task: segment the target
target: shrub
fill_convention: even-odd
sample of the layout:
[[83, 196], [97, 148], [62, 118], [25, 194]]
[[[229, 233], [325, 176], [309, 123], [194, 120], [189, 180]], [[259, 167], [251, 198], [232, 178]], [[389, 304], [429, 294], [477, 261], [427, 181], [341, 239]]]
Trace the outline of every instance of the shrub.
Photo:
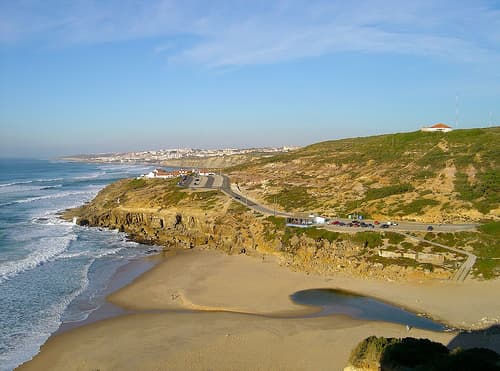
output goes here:
[[500, 237], [500, 221], [494, 221], [496, 222], [492, 222], [484, 224], [479, 227], [479, 230], [484, 233], [495, 237]]
[[368, 243], [368, 247], [372, 248], [380, 246], [384, 245], [383, 244], [382, 238], [379, 232], [359, 232], [352, 235], [350, 235], [349, 238], [352, 241], [356, 243], [362, 244], [364, 245], [367, 241]]
[[500, 361], [500, 355], [492, 350], [480, 348], [475, 348], [464, 350], [458, 348], [450, 352], [447, 347], [442, 344], [425, 339], [405, 338], [401, 339], [370, 336], [358, 344], [351, 353], [349, 363], [355, 367], [362, 368], [388, 370], [439, 371], [458, 370], [477, 370], [488, 371], [498, 370], [498, 365]]
[[424, 208], [428, 206], [435, 206], [439, 204], [439, 202], [435, 200], [431, 199], [425, 199], [421, 198], [413, 201], [408, 204], [404, 205], [403, 205], [398, 209], [401, 211], [405, 214], [421, 214]]
[[406, 237], [405, 236], [398, 233], [392, 232], [385, 232], [384, 235], [385, 238], [387, 238], [389, 243], [397, 245], [404, 241]]
[[127, 185], [127, 188], [131, 189], [135, 189], [144, 187], [146, 183], [146, 180], [144, 179], [131, 179]]
[[350, 356], [349, 361], [353, 366], [361, 368], [362, 367], [368, 368], [372, 367], [377, 366], [380, 360], [381, 356], [383, 352], [389, 345], [394, 344], [398, 341], [398, 339], [392, 338], [386, 338], [382, 337], [370, 336], [358, 344], [352, 351]]
[[368, 201], [376, 199], [384, 198], [392, 195], [401, 194], [413, 191], [414, 187], [408, 183], [399, 184], [378, 188], [369, 189], [365, 195], [365, 201]]

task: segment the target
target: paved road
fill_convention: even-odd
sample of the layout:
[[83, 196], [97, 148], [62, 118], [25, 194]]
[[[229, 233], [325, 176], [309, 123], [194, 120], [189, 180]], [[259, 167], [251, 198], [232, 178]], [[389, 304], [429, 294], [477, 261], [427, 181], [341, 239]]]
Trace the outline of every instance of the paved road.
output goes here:
[[228, 177], [224, 175], [217, 175], [213, 177], [222, 177], [222, 185], [220, 188], [223, 192], [236, 201], [241, 203], [245, 205], [249, 208], [258, 212], [269, 215], [274, 215], [283, 217], [287, 217], [291, 216], [291, 214], [278, 211], [274, 210], [262, 205], [257, 203], [252, 200], [248, 199], [244, 194], [235, 187], [231, 187], [230, 181]]
[[[213, 184], [213, 180], [209, 177], [205, 176], [198, 176], [196, 177], [192, 176], [188, 176], [187, 180], [183, 186], [185, 187], [194, 188], [212, 188]], [[195, 179], [199, 179], [198, 181]]]
[[[294, 214], [285, 212], [277, 211], [249, 199], [235, 186], [231, 186], [229, 177], [225, 175], [216, 175], [207, 177], [213, 181], [208, 180], [204, 187], [207, 187], [208, 183], [213, 184], [218, 184], [222, 183], [222, 186], [214, 188], [220, 189], [235, 200], [254, 210], [264, 214], [273, 215], [284, 217], [293, 217]], [[398, 222], [397, 226], [391, 226], [386, 230], [391, 230], [399, 232], [426, 232], [429, 226], [433, 226], [433, 232], [447, 232], [470, 231], [475, 231], [478, 224], [438, 224], [434, 223]], [[362, 230], [375, 230], [370, 228], [353, 227], [328, 225], [323, 225], [324, 228], [331, 230], [346, 232], [354, 232]], [[347, 222], [353, 222], [349, 219], [334, 218], [337, 220]], [[366, 223], [373, 223], [373, 220], [365, 220]], [[378, 229], [379, 227], [374, 228]]]
[[207, 180], [204, 186], [206, 188], [213, 188], [214, 182], [214, 177], [210, 176], [209, 177], [208, 175]]
[[[478, 225], [474, 224], [444, 224], [408, 222], [398, 222], [397, 226], [390, 225], [385, 231], [406, 232], [424, 232], [428, 231], [428, 227], [432, 225], [433, 229], [432, 232], [447, 232], [470, 231], [475, 231]], [[356, 232], [360, 230], [376, 230], [381, 229], [380, 224], [373, 228], [367, 227], [354, 227], [330, 225], [325, 226], [325, 228], [333, 231]], [[335, 220], [344, 221], [342, 222], [348, 223], [354, 220], [335, 218]], [[362, 220], [366, 223], [374, 224], [374, 220]]]
[[[433, 232], [447, 232], [472, 231], [476, 229], [477, 224], [436, 224], [418, 223], [402, 222], [395, 226], [391, 226], [383, 231], [391, 230], [416, 240], [425, 242], [458, 253], [467, 255], [467, 259], [455, 273], [452, 279], [458, 281], [464, 281], [470, 272], [477, 258], [475, 255], [463, 250], [447, 246], [410, 235], [406, 232], [427, 231], [429, 226], [433, 226]], [[204, 188], [219, 189], [233, 199], [245, 205], [249, 208], [258, 212], [269, 215], [274, 215], [282, 217], [293, 217], [293, 214], [274, 210], [249, 199], [241, 192], [237, 186], [231, 186], [229, 178], [225, 175], [212, 175], [200, 180], [200, 184], [195, 187], [200, 188]], [[375, 228], [351, 227], [326, 224], [321, 226], [322, 228], [342, 232], [357, 232], [363, 230], [382, 231], [381, 227]], [[348, 219], [335, 219], [346, 223], [353, 221]], [[186, 183], [191, 187], [194, 181], [194, 177], [191, 181]], [[366, 223], [374, 223], [370, 220], [365, 220]]]

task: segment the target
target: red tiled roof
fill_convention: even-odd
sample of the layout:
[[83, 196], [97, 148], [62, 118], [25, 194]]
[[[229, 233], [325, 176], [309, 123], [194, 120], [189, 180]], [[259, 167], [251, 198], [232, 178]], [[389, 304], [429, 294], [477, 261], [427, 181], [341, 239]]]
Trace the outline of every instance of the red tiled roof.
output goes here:
[[446, 125], [442, 123], [438, 123], [430, 127], [433, 128], [451, 128], [451, 127]]

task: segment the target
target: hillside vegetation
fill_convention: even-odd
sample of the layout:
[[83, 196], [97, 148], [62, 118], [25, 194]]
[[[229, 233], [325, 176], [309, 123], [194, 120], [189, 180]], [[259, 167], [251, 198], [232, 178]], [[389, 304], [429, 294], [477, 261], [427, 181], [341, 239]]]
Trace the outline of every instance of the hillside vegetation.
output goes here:
[[328, 216], [345, 216], [356, 211], [367, 217], [434, 222], [461, 222], [499, 219], [500, 185], [499, 165], [500, 149], [500, 127], [481, 129], [457, 130], [447, 133], [411, 132], [322, 142], [292, 152], [258, 160], [252, 163], [235, 166], [229, 169], [231, 179], [252, 197], [269, 205], [275, 203], [280, 208], [287, 211], [315, 211]]
[[373, 232], [341, 233], [314, 228], [305, 229], [286, 227], [284, 219], [255, 213], [217, 190], [195, 190], [179, 188], [176, 179], [123, 179], [103, 188], [91, 202], [74, 209], [67, 210], [63, 216], [67, 221], [75, 218], [78, 225], [104, 227], [125, 232], [134, 241], [170, 248], [189, 248], [200, 247], [218, 250], [231, 254], [242, 253], [259, 256], [274, 256], [283, 264], [294, 269], [321, 274], [341, 272], [355, 276], [407, 281], [451, 278], [456, 268], [455, 262], [459, 257], [449, 255], [444, 265], [434, 265], [413, 260], [384, 259], [378, 256], [378, 249], [395, 249], [400, 242], [406, 251], [423, 251], [433, 253], [435, 248], [410, 241], [406, 241], [405, 237], [388, 231], [377, 233]]
[[408, 337], [400, 339], [370, 336], [357, 345], [350, 355], [349, 363], [356, 370], [364, 371], [381, 370], [432, 371], [465, 370], [498, 370], [500, 359], [500, 355], [492, 350], [481, 348], [474, 348], [465, 350], [458, 348], [451, 351], [443, 344], [424, 339], [419, 339]]

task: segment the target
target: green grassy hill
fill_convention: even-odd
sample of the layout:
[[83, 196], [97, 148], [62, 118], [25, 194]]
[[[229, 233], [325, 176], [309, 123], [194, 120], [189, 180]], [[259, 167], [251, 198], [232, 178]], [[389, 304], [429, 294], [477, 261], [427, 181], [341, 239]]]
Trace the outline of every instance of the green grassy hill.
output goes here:
[[434, 133], [414, 132], [321, 142], [293, 152], [259, 160], [253, 163], [236, 166], [230, 169], [231, 178], [252, 196], [268, 204], [275, 203], [285, 211], [316, 211], [326, 215], [341, 216], [356, 212], [376, 218], [389, 217], [399, 219], [434, 221], [476, 221], [484, 219], [498, 219], [499, 213], [500, 191], [499, 161], [500, 155], [500, 127], [482, 129], [456, 130], [449, 133]]

